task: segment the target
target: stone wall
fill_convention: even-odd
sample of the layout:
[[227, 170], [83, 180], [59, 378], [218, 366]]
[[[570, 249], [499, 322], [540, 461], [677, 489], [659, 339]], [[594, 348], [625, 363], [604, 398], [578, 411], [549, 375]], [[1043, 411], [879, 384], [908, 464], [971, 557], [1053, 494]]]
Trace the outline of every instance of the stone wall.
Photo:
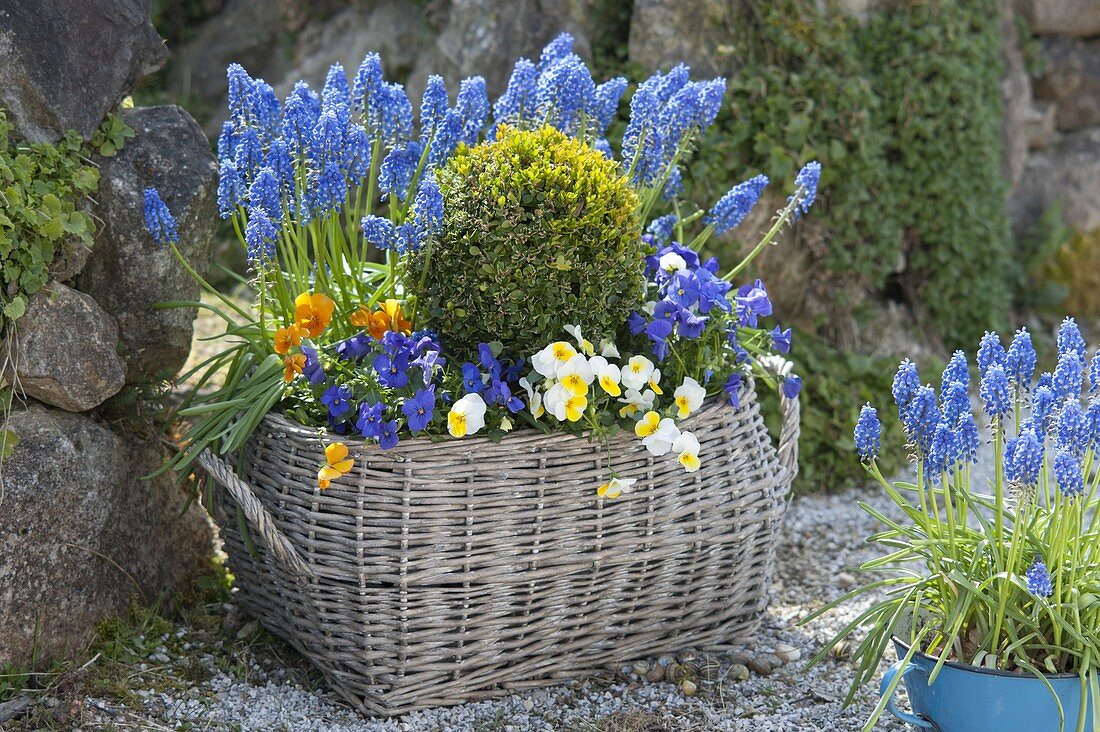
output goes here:
[[[1025, 233], [1049, 206], [1059, 205], [1064, 223], [1075, 232], [1090, 233], [1100, 229], [1100, 3], [1087, 0], [1021, 0], [1005, 9], [1005, 107], [1006, 171], [1012, 186], [1010, 210], [1018, 233]], [[1026, 73], [1025, 54], [1029, 33], [1036, 41], [1030, 49], [1038, 52], [1041, 71], [1034, 79]]]
[[[195, 310], [155, 310], [158, 302], [197, 299], [199, 289], [169, 252], [146, 236], [143, 223], [144, 187], [157, 186], [179, 220], [182, 252], [201, 270], [209, 263], [215, 222], [216, 167], [206, 136], [188, 113], [177, 107], [123, 110], [122, 119], [137, 133], [119, 154], [94, 161], [101, 171], [100, 190], [90, 204], [98, 226], [93, 248], [71, 252], [53, 267], [54, 280], [30, 299], [26, 314], [4, 332], [5, 376], [19, 396], [5, 426], [20, 438], [13, 454], [0, 468], [0, 663], [21, 666], [83, 651], [100, 619], [126, 610], [131, 597], [150, 603], [186, 586], [209, 565], [213, 533], [204, 513], [195, 505], [183, 512], [187, 497], [172, 477], [142, 480], [164, 461], [154, 432], [138, 422], [119, 420], [112, 403], [133, 397], [126, 393], [176, 375], [189, 354]], [[148, 3], [141, 0], [37, 0], [0, 0], [0, 101], [20, 138], [52, 142], [71, 128], [88, 137], [144, 77], [165, 62], [167, 51], [148, 18]]]

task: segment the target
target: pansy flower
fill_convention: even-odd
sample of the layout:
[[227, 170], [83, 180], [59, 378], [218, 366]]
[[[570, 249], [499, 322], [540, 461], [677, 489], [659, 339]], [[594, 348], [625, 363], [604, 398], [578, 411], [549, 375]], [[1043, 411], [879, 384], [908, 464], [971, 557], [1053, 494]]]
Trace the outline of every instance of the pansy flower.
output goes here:
[[491, 405], [499, 404], [504, 406], [513, 414], [518, 413], [524, 406], [522, 400], [518, 397], [512, 395], [510, 386], [505, 381], [498, 379], [493, 379], [484, 393], [484, 397], [487, 403]]
[[337, 419], [347, 413], [351, 408], [352, 391], [350, 387], [343, 385], [334, 384], [324, 391], [321, 397], [321, 403], [327, 407], [331, 418]]
[[398, 351], [392, 354], [388, 353], [379, 354], [374, 360], [373, 365], [379, 381], [384, 387], [396, 389], [403, 388], [409, 384], [408, 368], [408, 354], [402, 351]]
[[380, 448], [384, 450], [390, 450], [397, 446], [399, 441], [398, 432], [398, 424], [396, 420], [382, 421], [379, 426], [378, 443]]
[[291, 347], [300, 347], [303, 331], [297, 324], [291, 324], [290, 326], [279, 328], [275, 331], [273, 346], [276, 354], [283, 355], [287, 353]]
[[658, 457], [668, 454], [681, 434], [679, 429], [671, 418], [662, 418], [653, 431], [642, 439], [642, 443], [651, 454]]
[[584, 355], [579, 353], [559, 366], [556, 376], [560, 384], [575, 395], [586, 395], [588, 391], [588, 386], [594, 379], [593, 369]]
[[321, 490], [327, 489], [330, 485], [332, 480], [336, 480], [349, 472], [354, 464], [354, 460], [348, 457], [349, 451], [346, 445], [341, 442], [334, 442], [325, 447], [325, 463], [317, 473], [318, 485]]
[[601, 485], [597, 490], [598, 496], [602, 498], [614, 499], [625, 493], [629, 493], [638, 479], [634, 478], [623, 478], [613, 477], [608, 482]]
[[468, 362], [464, 362], [461, 367], [464, 388], [467, 393], [476, 393], [480, 394], [484, 391], [485, 387], [480, 370], [475, 364]]
[[545, 378], [555, 378], [559, 367], [570, 359], [577, 355], [577, 351], [568, 342], [558, 341], [548, 345], [533, 356], [531, 362], [534, 370]]
[[425, 430], [433, 417], [436, 400], [434, 387], [427, 387], [417, 391], [415, 395], [402, 406], [402, 411], [405, 416], [410, 431], [417, 432]]
[[545, 408], [560, 421], [576, 422], [581, 418], [588, 404], [587, 396], [583, 393], [578, 393], [561, 383], [555, 383], [546, 393], [544, 399]]
[[316, 384], [324, 383], [326, 379], [326, 375], [320, 361], [317, 351], [312, 347], [304, 344], [301, 349], [305, 359], [302, 369], [302, 373], [311, 383]]
[[640, 390], [649, 383], [654, 372], [654, 363], [644, 356], [636, 355], [629, 359], [626, 366], [621, 372], [621, 383], [629, 390]]
[[330, 322], [335, 308], [335, 303], [325, 294], [303, 292], [295, 300], [295, 321], [310, 338], [315, 338], [323, 332]]
[[294, 354], [284, 356], [284, 381], [290, 383], [299, 374], [303, 373], [303, 370], [306, 364], [306, 356], [302, 354]]
[[374, 403], [368, 402], [364, 402], [360, 404], [356, 426], [357, 429], [363, 437], [368, 439], [375, 438], [379, 435], [382, 422], [382, 417], [385, 407], [384, 403], [378, 402]]
[[723, 389], [727, 396], [730, 405], [736, 408], [740, 408], [740, 401], [739, 396], [743, 378], [741, 373], [734, 371], [729, 377], [723, 385]]
[[452, 436], [460, 438], [475, 433], [485, 426], [484, 416], [486, 409], [486, 405], [480, 394], [474, 393], [469, 393], [454, 403], [448, 415], [448, 431]]
[[789, 328], [785, 330], [781, 330], [780, 326], [776, 325], [770, 333], [772, 340], [773, 348], [780, 353], [789, 353], [791, 348], [792, 336], [792, 330]]
[[758, 321], [758, 317], [772, 315], [772, 305], [764, 284], [761, 280], [757, 279], [753, 285], [746, 284], [740, 287], [736, 298], [736, 310], [739, 323], [744, 326], [756, 328]]
[[699, 457], [700, 447], [700, 443], [694, 434], [688, 431], [683, 431], [679, 435], [673, 442], [671, 446], [671, 451], [677, 454], [678, 460], [684, 467], [687, 472], [695, 472], [700, 468], [701, 462]]
[[706, 390], [694, 378], [685, 377], [684, 382], [674, 391], [674, 400], [678, 410], [678, 418], [683, 419], [699, 409], [702, 405], [706, 395]]
[[604, 392], [613, 397], [618, 397], [623, 393], [620, 386], [621, 378], [621, 369], [616, 365], [611, 363], [602, 356], [594, 356], [588, 361], [595, 380]]
[[643, 393], [633, 388], [626, 391], [623, 399], [617, 401], [625, 405], [619, 409], [619, 415], [624, 418], [632, 416], [640, 412], [644, 414], [652, 409], [655, 401], [656, 395], [651, 389], [646, 389]]

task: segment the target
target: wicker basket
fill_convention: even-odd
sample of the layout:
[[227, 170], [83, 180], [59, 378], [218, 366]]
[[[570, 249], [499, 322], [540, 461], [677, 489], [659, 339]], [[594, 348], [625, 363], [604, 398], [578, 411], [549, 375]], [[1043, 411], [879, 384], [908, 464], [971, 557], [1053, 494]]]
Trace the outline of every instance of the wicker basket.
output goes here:
[[[672, 457], [654, 458], [630, 434], [612, 439], [613, 464], [620, 475], [641, 478], [632, 492], [610, 502], [596, 498], [594, 489], [607, 475], [607, 450], [581, 437], [528, 430], [510, 434], [499, 444], [478, 437], [438, 442], [410, 438], [389, 452], [348, 440], [356, 467], [323, 493], [316, 489], [315, 473], [324, 456], [316, 433], [273, 413], [267, 417], [246, 448], [240, 473], [206, 452], [201, 464], [234, 500], [215, 499], [215, 511], [244, 608], [323, 671], [331, 687], [363, 714], [390, 716], [428, 707], [483, 699], [588, 674], [633, 659], [685, 648], [714, 649], [749, 638], [765, 605], [777, 530], [797, 467], [798, 401], [782, 399], [783, 424], [778, 450], [771, 445], [750, 382], [743, 390], [740, 409], [712, 403], [682, 424], [700, 440], [703, 469], [688, 475]], [[239, 528], [243, 517], [251, 524], [246, 537]]]

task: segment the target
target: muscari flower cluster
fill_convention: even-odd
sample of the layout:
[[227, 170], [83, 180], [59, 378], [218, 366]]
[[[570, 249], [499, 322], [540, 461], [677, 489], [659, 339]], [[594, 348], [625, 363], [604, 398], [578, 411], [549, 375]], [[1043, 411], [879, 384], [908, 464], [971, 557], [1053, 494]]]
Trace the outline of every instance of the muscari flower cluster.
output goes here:
[[[512, 429], [515, 414], [582, 424], [597, 417], [596, 405], [635, 425], [635, 432], [654, 456], [673, 452], [689, 472], [699, 468], [699, 441], [674, 423], [700, 408], [716, 370], [680, 379], [669, 404], [662, 405], [661, 366], [669, 355], [715, 339], [722, 354], [714, 364], [727, 400], [737, 407], [754, 355], [764, 350], [790, 351], [792, 331], [759, 326], [773, 311], [767, 290], [760, 280], [735, 289], [718, 275], [717, 260], [699, 261], [702, 238], [689, 247], [672, 240], [687, 221], [671, 214], [654, 220], [646, 235], [657, 251], [645, 261], [651, 300], [626, 323], [641, 353], [618, 360], [618, 349], [608, 341], [597, 356], [577, 331], [575, 348], [562, 340], [531, 356], [532, 372], [522, 375], [525, 361], [502, 356], [499, 345], [482, 344], [477, 362], [448, 363], [436, 334], [414, 331], [395, 288], [350, 312], [318, 288], [299, 294], [271, 337], [271, 348], [282, 358], [291, 401], [336, 435], [356, 434], [391, 450], [403, 435], [445, 430], [454, 437]], [[320, 92], [301, 82], [281, 101], [270, 86], [235, 64], [227, 69], [229, 116], [217, 141], [219, 168], [218, 205], [222, 216], [233, 221], [255, 269], [280, 268], [280, 251], [301, 247], [303, 226], [323, 233], [322, 223], [356, 222], [363, 242], [401, 257], [415, 252], [443, 227], [443, 200], [433, 174], [458, 146], [492, 138], [501, 123], [527, 128], [548, 124], [615, 157], [606, 136], [628, 82], [620, 77], [598, 84], [573, 49], [573, 37], [563, 33], [546, 47], [537, 62], [520, 59], [502, 96], [491, 106], [481, 76], [462, 80], [453, 107], [441, 76], [429, 76], [417, 115], [402, 85], [384, 81], [379, 55], [366, 56], [350, 83], [341, 65], [333, 65]], [[630, 116], [620, 155], [622, 169], [639, 189], [660, 191], [666, 201], [683, 192], [678, 164], [696, 136], [712, 124], [721, 106], [726, 80], [691, 81], [687, 66], [681, 65], [642, 82], [630, 102]], [[763, 175], [733, 186], [709, 211], [697, 213], [710, 233], [721, 235], [744, 221], [769, 182]], [[161, 244], [178, 240], [175, 222], [155, 190], [146, 191], [146, 227]], [[796, 219], [815, 199], [821, 166], [814, 162], [801, 169], [788, 207]], [[351, 470], [355, 461], [341, 442], [329, 443], [317, 480], [322, 489]], [[634, 481], [616, 476], [599, 491], [609, 499], [629, 490]], [[786, 398], [796, 398], [802, 381], [792, 374], [780, 384]], [[333, 321], [359, 332], [335, 341]], [[374, 197], [389, 203], [389, 216], [373, 214]], [[316, 264], [314, 281], [342, 263]]]
[[[1020, 328], [1006, 350], [996, 333], [987, 332], [979, 345], [976, 361], [979, 384], [979, 401], [992, 429], [1002, 433], [1015, 423], [1014, 433], [1006, 435], [1002, 469], [1007, 482], [1024, 487], [1036, 487], [1047, 469], [1063, 497], [1080, 497], [1085, 489], [1083, 466], [1100, 446], [1100, 358], [1095, 351], [1090, 360], [1083, 336], [1073, 318], [1065, 318], [1059, 329], [1057, 367], [1035, 378], [1037, 358], [1029, 331]], [[957, 351], [944, 371], [939, 395], [929, 386], [922, 386], [915, 365], [907, 359], [900, 366], [893, 382], [893, 395], [912, 451], [931, 475], [949, 474], [976, 458], [979, 434], [969, 399], [969, 368], [964, 354]], [[863, 409], [855, 430], [856, 447], [862, 459], [869, 461], [878, 456], [881, 427], [876, 411], [868, 405]]]

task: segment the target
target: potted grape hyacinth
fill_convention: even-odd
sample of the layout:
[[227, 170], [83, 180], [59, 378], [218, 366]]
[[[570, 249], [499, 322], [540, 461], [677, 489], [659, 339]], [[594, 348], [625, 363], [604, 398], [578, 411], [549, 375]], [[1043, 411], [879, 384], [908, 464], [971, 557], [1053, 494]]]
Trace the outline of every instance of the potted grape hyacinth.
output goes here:
[[[855, 432], [856, 447], [868, 470], [898, 509], [887, 514], [860, 503], [884, 528], [869, 538], [888, 552], [861, 568], [883, 576], [815, 612], [807, 621], [845, 602], [864, 597], [870, 604], [811, 661], [823, 659], [835, 645], [859, 629], [868, 631], [852, 655], [858, 669], [851, 693], [874, 676], [880, 659], [893, 646], [899, 658], [882, 679], [879, 704], [864, 728], [869, 730], [885, 710], [920, 728], [960, 732], [1100, 729], [1100, 715], [1095, 714], [1100, 656], [1100, 516], [1096, 459], [1100, 449], [1100, 356], [1087, 357], [1086, 344], [1074, 320], [1067, 318], [1057, 333], [1057, 368], [1034, 379], [1037, 356], [1027, 329], [1019, 329], [1006, 352], [996, 333], [986, 333], [977, 352], [978, 393], [984, 414], [981, 427], [971, 410], [969, 365], [963, 352], [956, 352], [943, 373], [939, 392], [921, 383], [916, 366], [906, 359], [897, 372], [892, 390], [916, 471], [913, 482], [887, 480], [876, 465], [882, 427], [875, 407], [863, 406]], [[899, 712], [891, 697], [904, 678], [914, 714]], [[991, 444], [992, 468], [988, 476], [976, 467], [983, 440]]]
[[[502, 96], [490, 105], [481, 76], [460, 82], [454, 105], [441, 77], [430, 76], [416, 116], [402, 86], [384, 80], [379, 56], [369, 54], [351, 81], [334, 65], [319, 95], [300, 82], [284, 101], [237, 64], [228, 69], [229, 118], [219, 139], [219, 207], [248, 252], [250, 305], [217, 292], [180, 256], [172, 213], [153, 186], [146, 193], [147, 228], [201, 283], [209, 299], [198, 304], [226, 322], [220, 350], [183, 378], [195, 382], [175, 415], [185, 423], [178, 454], [165, 466], [185, 474], [198, 466], [226, 491], [204, 497], [222, 528], [244, 606], [318, 665], [345, 699], [367, 713], [387, 714], [505, 692], [503, 681], [529, 683], [680, 645], [680, 633], [703, 645], [749, 634], [761, 610], [776, 525], [796, 470], [800, 380], [779, 356], [791, 348], [791, 331], [775, 323], [768, 291], [760, 279], [734, 283], [759, 253], [814, 204], [821, 168], [815, 161], [804, 165], [766, 233], [741, 262], [725, 272], [704, 247], [742, 222], [770, 181], [760, 174], [733, 187], [706, 211], [684, 201], [680, 170], [721, 108], [726, 80], [692, 81], [683, 64], [637, 85], [619, 150], [606, 137], [628, 83], [621, 77], [597, 85], [566, 34], [549, 44], [537, 62], [520, 59]], [[755, 396], [758, 382], [779, 390], [784, 425], [777, 450], [765, 430]]]

